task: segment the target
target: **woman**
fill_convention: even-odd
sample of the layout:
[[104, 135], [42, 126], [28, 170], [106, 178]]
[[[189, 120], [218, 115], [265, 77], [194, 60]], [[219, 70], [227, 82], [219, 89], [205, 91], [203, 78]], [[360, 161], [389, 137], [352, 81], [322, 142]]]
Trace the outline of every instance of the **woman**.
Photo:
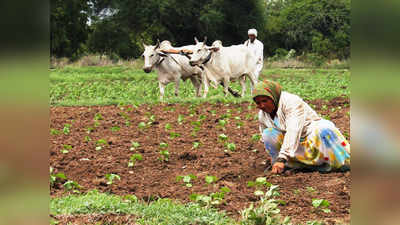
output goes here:
[[350, 165], [350, 147], [347, 141], [332, 122], [323, 119], [306, 103], [298, 96], [281, 90], [281, 86], [277, 83], [269, 80], [265, 80], [257, 84], [253, 92], [253, 99], [259, 109], [259, 125], [265, 147], [271, 157], [272, 173], [282, 173], [285, 167], [293, 168], [312, 168], [322, 171], [330, 171], [333, 169], [348, 168]]

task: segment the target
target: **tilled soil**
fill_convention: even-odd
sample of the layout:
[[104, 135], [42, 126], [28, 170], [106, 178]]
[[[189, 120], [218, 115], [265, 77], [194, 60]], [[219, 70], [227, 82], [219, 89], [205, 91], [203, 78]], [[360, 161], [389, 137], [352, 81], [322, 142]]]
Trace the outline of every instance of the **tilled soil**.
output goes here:
[[[50, 136], [50, 164], [54, 169], [54, 173], [63, 172], [69, 180], [77, 181], [82, 187], [82, 191], [95, 189], [121, 195], [132, 194], [147, 201], [156, 197], [176, 199], [188, 203], [190, 193], [209, 195], [225, 185], [232, 191], [225, 196], [226, 203], [216, 206], [234, 217], [239, 217], [239, 212], [259, 199], [254, 195], [255, 187], [247, 187], [247, 182], [263, 176], [271, 183], [279, 185], [280, 198], [288, 203], [280, 207], [282, 215], [291, 217], [294, 222], [322, 219], [331, 224], [337, 220], [350, 222], [350, 189], [351, 181], [350, 172], [340, 173], [335, 172], [324, 174], [318, 172], [288, 171], [281, 175], [264, 174], [265, 162], [269, 158], [261, 142], [251, 140], [252, 135], [259, 132], [256, 117], [258, 110], [253, 106], [249, 108], [249, 103], [235, 104], [212, 104], [204, 103], [193, 107], [187, 104], [144, 105], [137, 108], [130, 106], [54, 107], [50, 109], [51, 128], [60, 130], [61, 134]], [[329, 116], [341, 131], [349, 134], [349, 99], [338, 97], [328, 102], [317, 100], [310, 102], [318, 113]], [[325, 199], [330, 202], [331, 214], [314, 210], [311, 203], [313, 198]], [[193, 187], [186, 187], [182, 181], [177, 181], [176, 176], [195, 174], [198, 178], [192, 182]], [[159, 160], [160, 142], [168, 143], [169, 161], [163, 162]], [[60, 182], [50, 188], [52, 197], [61, 196], [67, 194]], [[227, 142], [236, 144], [236, 151], [227, 151], [223, 142], [217, 136], [223, 133], [229, 138]], [[128, 167], [129, 157], [137, 152], [143, 156], [143, 160], [137, 161], [134, 167]], [[111, 173], [121, 176], [121, 181], [115, 180], [112, 185], [107, 185], [104, 176]], [[197, 134], [193, 135], [193, 121], [199, 120], [200, 115], [204, 115]], [[208, 175], [213, 175], [219, 179], [215, 184], [207, 185], [203, 178]], [[100, 150], [96, 150], [96, 142], [101, 139], [108, 141]], [[62, 134], [64, 124], [72, 124], [69, 135]], [[65, 144], [73, 146], [66, 155], [60, 152]], [[229, 116], [228, 122], [223, 128], [218, 121], [225, 116]], [[95, 128], [94, 118], [98, 112], [103, 118]], [[141, 144], [137, 149], [131, 151], [131, 140]], [[137, 128], [140, 122], [150, 123], [144, 129]], [[177, 123], [178, 115], [185, 116], [182, 124]], [[127, 127], [123, 114], [127, 115], [131, 122]], [[170, 138], [170, 132], [179, 133], [180, 137]], [[201, 142], [200, 147], [193, 149], [193, 142]], [[164, 129], [167, 122], [172, 126], [170, 130]], [[94, 127], [93, 131], [89, 133], [87, 127]], [[112, 130], [110, 128], [119, 126], [120, 130]], [[238, 122], [242, 122], [241, 128], [236, 127]], [[154, 120], [148, 119], [154, 114]], [[91, 137], [89, 142], [86, 137]]]

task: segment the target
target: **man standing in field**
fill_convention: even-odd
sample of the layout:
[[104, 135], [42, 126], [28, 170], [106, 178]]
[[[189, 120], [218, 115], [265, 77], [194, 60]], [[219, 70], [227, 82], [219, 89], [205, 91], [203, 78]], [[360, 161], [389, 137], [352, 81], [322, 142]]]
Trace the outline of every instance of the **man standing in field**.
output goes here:
[[249, 39], [245, 41], [244, 45], [248, 47], [253, 53], [254, 55], [257, 59], [257, 68], [256, 75], [257, 81], [263, 66], [263, 43], [257, 39], [257, 30], [255, 29], [249, 29], [248, 31], [248, 35]]

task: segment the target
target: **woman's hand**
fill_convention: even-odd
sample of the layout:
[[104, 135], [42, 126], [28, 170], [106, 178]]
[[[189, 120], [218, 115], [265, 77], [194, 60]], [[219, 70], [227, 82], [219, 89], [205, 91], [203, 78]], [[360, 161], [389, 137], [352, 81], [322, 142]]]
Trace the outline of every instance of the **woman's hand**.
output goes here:
[[272, 167], [272, 173], [278, 174], [276, 173], [282, 173], [284, 169], [285, 165], [283, 162], [275, 162]]

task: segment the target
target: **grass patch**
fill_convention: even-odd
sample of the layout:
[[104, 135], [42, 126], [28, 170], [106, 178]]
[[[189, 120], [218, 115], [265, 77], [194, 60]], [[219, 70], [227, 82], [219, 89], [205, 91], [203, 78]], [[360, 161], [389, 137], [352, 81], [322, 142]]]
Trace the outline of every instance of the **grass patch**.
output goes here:
[[100, 193], [95, 190], [94, 190], [82, 195], [71, 195], [59, 198], [54, 198], [50, 200], [50, 214], [54, 215], [91, 214], [104, 214], [108, 213], [127, 214], [134, 214], [137, 218], [136, 223], [149, 225], [170, 224], [182, 225], [193, 224], [234, 224], [235, 222], [223, 213], [211, 208], [203, 208], [196, 204], [180, 204], [168, 199], [159, 199], [148, 204], [137, 200], [134, 196], [127, 196], [123, 197], [115, 195]]
[[[122, 103], [128, 104], [159, 103], [159, 91], [157, 77], [155, 72], [147, 74], [141, 70], [130, 67], [118, 66], [110, 66], [108, 67], [68, 67], [52, 70], [50, 74], [50, 104], [53, 106], [63, 105], [63, 106], [86, 105], [106, 105]], [[280, 82], [286, 91], [296, 94], [307, 100], [318, 99], [324, 99], [328, 100], [337, 96], [349, 96], [350, 71], [346, 70], [322, 69], [269, 69], [263, 71], [263, 75], [259, 79], [270, 79]], [[195, 97], [195, 92], [191, 81], [181, 82], [178, 98], [174, 96], [174, 83], [167, 85], [165, 93], [166, 101], [173, 103], [227, 102], [233, 103], [237, 103], [245, 101], [251, 101], [250, 89], [247, 90], [247, 95], [243, 98], [235, 98], [229, 94], [228, 98], [224, 96], [222, 86], [217, 89], [211, 88], [206, 99], [199, 98]], [[232, 88], [239, 91], [241, 90], [240, 83], [236, 82], [231, 84]], [[246, 82], [249, 88], [249, 81]]]

